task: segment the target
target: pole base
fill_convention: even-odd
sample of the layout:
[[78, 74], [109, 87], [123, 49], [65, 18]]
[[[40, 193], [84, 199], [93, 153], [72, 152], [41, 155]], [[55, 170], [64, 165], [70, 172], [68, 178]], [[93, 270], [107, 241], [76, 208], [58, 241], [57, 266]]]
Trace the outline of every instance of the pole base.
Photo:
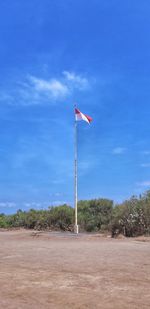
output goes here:
[[74, 233], [77, 234], [79, 233], [79, 226], [78, 225], [74, 225]]

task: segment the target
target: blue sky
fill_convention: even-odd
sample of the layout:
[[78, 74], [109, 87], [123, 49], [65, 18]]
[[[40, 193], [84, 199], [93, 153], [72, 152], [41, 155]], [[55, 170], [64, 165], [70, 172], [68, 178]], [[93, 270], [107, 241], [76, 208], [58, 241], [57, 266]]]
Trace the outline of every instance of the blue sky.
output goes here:
[[86, 199], [102, 197], [107, 197], [119, 202], [135, 194], [137, 195], [150, 188], [150, 49], [150, 4], [149, 0], [138, 0], [128, 1], [112, 0], [108, 1], [100, 0], [31, 0], [1, 0], [0, 7], [0, 212], [13, 212], [20, 208], [27, 210], [32, 207], [39, 208], [66, 203], [73, 205], [74, 167], [74, 118], [73, 107], [75, 102], [82, 112], [91, 116], [94, 120], [90, 126], [83, 122], [78, 125], [79, 188], [79, 199]]

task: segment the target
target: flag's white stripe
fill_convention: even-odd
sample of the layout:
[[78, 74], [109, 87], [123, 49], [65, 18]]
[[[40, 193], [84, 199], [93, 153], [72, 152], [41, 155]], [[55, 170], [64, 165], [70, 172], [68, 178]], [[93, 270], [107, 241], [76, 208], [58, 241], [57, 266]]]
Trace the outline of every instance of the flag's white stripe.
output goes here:
[[76, 120], [83, 120], [89, 123], [89, 121], [87, 117], [82, 113], [80, 112], [81, 113], [76, 113], [75, 117], [76, 115]]

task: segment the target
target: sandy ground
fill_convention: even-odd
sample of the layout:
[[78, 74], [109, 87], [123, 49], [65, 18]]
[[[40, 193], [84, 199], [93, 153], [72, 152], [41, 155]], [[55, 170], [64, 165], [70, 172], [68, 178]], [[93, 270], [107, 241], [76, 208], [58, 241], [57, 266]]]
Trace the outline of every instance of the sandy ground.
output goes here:
[[102, 237], [94, 235], [82, 235], [79, 237], [70, 236], [69, 234], [57, 234], [40, 233], [39, 236], [31, 231], [0, 231], [0, 308], [19, 309], [27, 309], [68, 308], [70, 309], [81, 308], [126, 309], [150, 309], [150, 242], [148, 238], [130, 239], [112, 239], [108, 237]]

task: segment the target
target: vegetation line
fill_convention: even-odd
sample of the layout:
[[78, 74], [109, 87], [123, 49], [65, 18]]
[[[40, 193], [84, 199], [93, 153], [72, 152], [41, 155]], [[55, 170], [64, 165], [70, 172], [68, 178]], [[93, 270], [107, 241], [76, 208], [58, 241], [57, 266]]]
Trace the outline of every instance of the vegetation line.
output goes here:
[[[142, 235], [150, 235], [150, 191], [148, 191], [138, 198], [134, 196], [120, 204], [114, 205], [114, 201], [107, 199], [102, 199], [84, 200], [78, 202], [78, 220], [80, 228], [80, 231], [97, 232], [111, 232], [113, 238], [120, 233], [128, 237], [132, 237]], [[0, 214], [0, 228], [11, 228], [22, 227], [30, 229], [45, 230], [57, 230], [72, 231], [74, 222], [74, 209], [65, 204], [57, 207], [50, 207], [46, 210], [39, 210], [31, 209], [27, 211], [18, 210], [16, 214], [10, 215]]]

